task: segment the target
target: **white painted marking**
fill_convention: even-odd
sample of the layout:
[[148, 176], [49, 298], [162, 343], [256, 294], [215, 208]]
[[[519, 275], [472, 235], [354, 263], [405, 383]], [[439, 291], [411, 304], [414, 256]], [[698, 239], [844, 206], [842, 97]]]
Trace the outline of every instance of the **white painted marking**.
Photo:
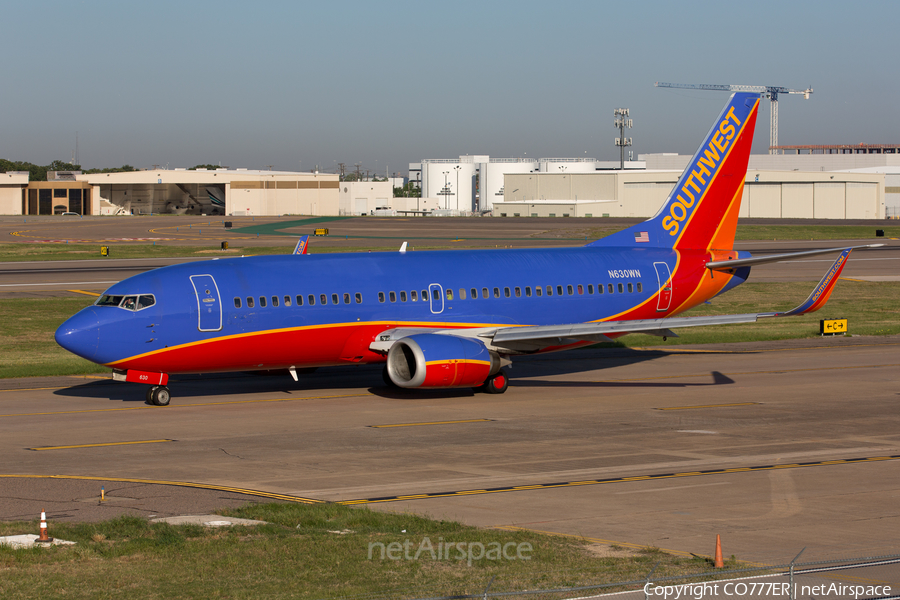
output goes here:
[[111, 284], [118, 283], [118, 279], [117, 281], [105, 281], [83, 282], [55, 283], [43, 283], [21, 284], [0, 284], [0, 287], [33, 287], [56, 286], [70, 286], [81, 285], [104, 284]]
[[688, 485], [665, 487], [660, 487], [648, 489], [624, 491], [622, 492], [616, 492], [616, 495], [621, 495], [639, 493], [664, 492], [673, 490], [712, 486], [719, 485], [730, 485], [730, 482], [716, 482], [714, 483], [699, 484], [693, 485]]

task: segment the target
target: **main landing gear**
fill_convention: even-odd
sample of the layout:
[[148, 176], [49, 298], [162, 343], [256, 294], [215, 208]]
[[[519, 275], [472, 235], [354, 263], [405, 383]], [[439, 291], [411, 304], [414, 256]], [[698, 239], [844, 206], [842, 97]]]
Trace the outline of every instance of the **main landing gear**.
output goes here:
[[164, 386], [151, 386], [146, 393], [146, 403], [157, 406], [165, 406], [169, 405], [171, 397], [168, 387]]
[[489, 377], [480, 387], [476, 388], [476, 391], [493, 394], [502, 394], [507, 390], [509, 382], [508, 377], [505, 371], [502, 369], [495, 374]]

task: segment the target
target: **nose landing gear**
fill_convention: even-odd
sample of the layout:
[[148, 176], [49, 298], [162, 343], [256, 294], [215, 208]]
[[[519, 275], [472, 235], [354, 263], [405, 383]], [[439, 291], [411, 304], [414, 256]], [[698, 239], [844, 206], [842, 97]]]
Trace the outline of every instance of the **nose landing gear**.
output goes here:
[[157, 406], [165, 406], [169, 405], [171, 397], [168, 387], [164, 386], [151, 386], [146, 393], [146, 403]]

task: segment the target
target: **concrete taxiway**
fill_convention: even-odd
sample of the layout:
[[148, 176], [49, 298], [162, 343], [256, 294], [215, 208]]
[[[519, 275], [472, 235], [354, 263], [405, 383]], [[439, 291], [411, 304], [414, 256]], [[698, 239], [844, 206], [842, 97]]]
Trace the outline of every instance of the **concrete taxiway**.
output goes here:
[[[900, 497], [900, 337], [854, 338], [630, 350], [583, 350], [518, 360], [512, 370], [510, 391], [498, 397], [461, 391], [422, 392], [389, 390], [381, 385], [379, 368], [322, 369], [294, 383], [289, 378], [236, 375], [172, 378], [173, 404], [167, 408], [144, 405], [143, 387], [100, 379], [63, 378], [3, 381], [0, 402], [0, 475], [64, 476], [92, 479], [2, 478], [0, 519], [19, 519], [42, 498], [54, 500], [49, 516], [84, 518], [88, 507], [99, 517], [116, 512], [163, 516], [206, 510], [219, 493], [223, 503], [280, 499], [343, 502], [384, 510], [417, 512], [483, 526], [532, 529], [624, 544], [651, 545], [678, 552], [708, 554], [717, 533], [723, 537], [726, 554], [776, 564], [806, 547], [805, 560], [896, 553], [900, 517], [895, 508]], [[112, 496], [105, 508], [96, 509], [101, 483]], [[210, 488], [160, 485], [165, 482], [196, 484]], [[191, 510], [179, 511], [178, 502], [189, 503]]]

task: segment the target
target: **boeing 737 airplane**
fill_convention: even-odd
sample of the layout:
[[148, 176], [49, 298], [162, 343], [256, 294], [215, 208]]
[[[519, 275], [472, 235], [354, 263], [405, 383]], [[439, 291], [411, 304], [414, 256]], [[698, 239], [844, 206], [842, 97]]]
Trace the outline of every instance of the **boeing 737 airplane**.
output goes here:
[[[385, 363], [385, 381], [404, 388], [474, 387], [489, 393], [503, 393], [509, 382], [503, 369], [515, 356], [583, 346], [633, 333], [673, 336], [672, 328], [743, 322], [812, 312], [825, 304], [852, 248], [843, 248], [759, 257], [732, 249], [760, 97], [756, 94], [734, 93], [657, 215], [644, 222], [578, 248], [406, 252], [405, 242], [400, 252], [308, 255], [304, 238], [292, 255], [216, 259], [164, 267], [123, 280], [109, 288], [95, 303], [67, 320], [56, 332], [56, 342], [71, 352], [114, 370], [114, 379], [148, 384], [147, 401], [158, 406], [169, 404], [168, 374], [287, 369], [296, 380], [298, 369], [349, 364]], [[790, 311], [705, 317], [673, 317], [747, 280], [752, 265], [840, 250], [840, 255], [805, 303]]]

